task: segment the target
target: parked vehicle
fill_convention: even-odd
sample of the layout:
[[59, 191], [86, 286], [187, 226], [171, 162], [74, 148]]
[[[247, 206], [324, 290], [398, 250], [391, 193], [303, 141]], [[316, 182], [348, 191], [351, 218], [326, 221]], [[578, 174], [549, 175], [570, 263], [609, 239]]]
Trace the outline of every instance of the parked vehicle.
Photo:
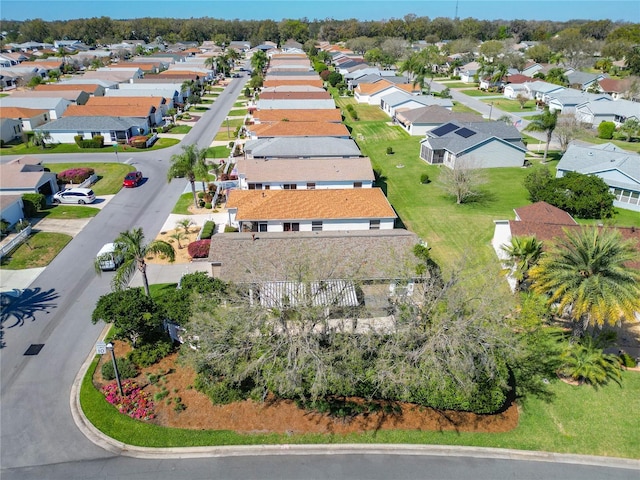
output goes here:
[[102, 271], [115, 270], [119, 267], [123, 260], [122, 254], [117, 255], [115, 254], [116, 244], [114, 243], [107, 243], [101, 248], [96, 257], [96, 259]]
[[142, 172], [138, 171], [130, 172], [125, 176], [123, 182], [123, 187], [131, 188], [138, 186], [141, 182], [143, 178]]
[[58, 192], [53, 195], [53, 203], [76, 204], [89, 204], [95, 202], [96, 197], [92, 189], [86, 188], [69, 188]]

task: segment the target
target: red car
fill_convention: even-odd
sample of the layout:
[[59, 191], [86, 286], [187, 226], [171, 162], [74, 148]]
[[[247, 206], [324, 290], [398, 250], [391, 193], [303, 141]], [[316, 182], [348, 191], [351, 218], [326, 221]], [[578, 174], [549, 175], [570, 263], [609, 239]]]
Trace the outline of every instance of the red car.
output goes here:
[[143, 178], [142, 172], [138, 171], [133, 171], [135, 172], [131, 172], [126, 175], [123, 181], [123, 187], [129, 187], [127, 188], [135, 187], [139, 185]]

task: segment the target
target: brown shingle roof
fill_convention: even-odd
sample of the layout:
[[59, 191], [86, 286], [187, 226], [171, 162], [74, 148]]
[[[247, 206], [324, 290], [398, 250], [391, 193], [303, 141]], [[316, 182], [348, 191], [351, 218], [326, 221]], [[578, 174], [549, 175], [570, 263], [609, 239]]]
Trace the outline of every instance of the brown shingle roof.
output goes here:
[[525, 222], [543, 223], [547, 224], [566, 225], [576, 225], [577, 223], [568, 213], [561, 209], [542, 201], [515, 209], [516, 219]]
[[282, 121], [280, 122], [260, 124], [247, 127], [253, 134], [259, 138], [274, 137], [286, 137], [317, 136], [342, 137], [348, 138], [350, 134], [346, 126], [340, 123], [322, 122], [298, 122]]
[[46, 84], [38, 85], [33, 89], [36, 91], [54, 91], [75, 90], [79, 90], [84, 91], [90, 94], [95, 94], [93, 93], [101, 87], [97, 84], [67, 84], [64, 83], [60, 84]]
[[235, 218], [242, 221], [261, 220], [329, 219], [396, 218], [397, 216], [380, 188], [356, 188], [358, 189], [288, 190], [231, 190], [226, 207], [239, 209]]
[[62, 116], [67, 117], [92, 116], [119, 117], [148, 117], [151, 113], [151, 107], [143, 105], [70, 105], [64, 112]]
[[2, 107], [0, 110], [0, 118], [10, 118], [14, 119], [23, 118], [32, 118], [38, 115], [48, 113], [48, 110], [32, 109], [28, 108], [16, 107]]
[[88, 100], [86, 105], [91, 106], [135, 106], [158, 107], [163, 101], [163, 97], [141, 96], [133, 96], [129, 97], [92, 97]]

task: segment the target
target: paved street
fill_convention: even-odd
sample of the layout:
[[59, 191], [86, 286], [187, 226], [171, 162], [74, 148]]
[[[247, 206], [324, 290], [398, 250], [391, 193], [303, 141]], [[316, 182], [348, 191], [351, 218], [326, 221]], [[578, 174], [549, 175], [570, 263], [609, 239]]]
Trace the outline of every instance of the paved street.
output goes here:
[[[608, 469], [603, 466], [564, 463], [561, 457], [540, 456], [537, 461], [511, 454], [501, 459], [491, 458], [491, 454], [473, 454], [453, 448], [445, 454], [407, 451], [397, 452], [382, 449], [377, 453], [363, 453], [361, 449], [347, 455], [341, 446], [320, 447], [310, 451], [294, 451], [283, 445], [260, 456], [260, 447], [249, 449], [203, 449], [197, 456], [177, 449], [160, 453], [161, 458], [146, 459], [131, 458], [136, 453], [118, 448], [104, 449], [91, 441], [78, 429], [71, 416], [70, 393], [79, 368], [93, 350], [104, 325], [91, 325], [90, 316], [98, 296], [108, 292], [112, 274], [95, 275], [92, 261], [99, 247], [122, 231], [141, 226], [150, 240], [159, 232], [184, 188], [184, 181], [165, 182], [170, 155], [181, 150], [178, 145], [169, 149], [118, 156], [144, 172], [149, 180], [137, 189], [124, 189], [111, 199], [91, 222], [78, 232], [70, 243], [25, 291], [10, 322], [22, 319], [16, 326], [4, 329], [0, 354], [0, 474], [3, 479], [165, 479], [257, 478], [264, 479], [309, 478], [362, 478], [485, 479], [508, 478], [531, 479], [537, 478], [588, 479], [638, 479], [638, 471], [620, 466]], [[242, 88], [246, 78], [233, 80], [182, 142], [208, 146]], [[47, 162], [114, 161], [114, 153], [91, 155], [42, 155]], [[42, 347], [37, 355], [24, 355], [32, 344]]]

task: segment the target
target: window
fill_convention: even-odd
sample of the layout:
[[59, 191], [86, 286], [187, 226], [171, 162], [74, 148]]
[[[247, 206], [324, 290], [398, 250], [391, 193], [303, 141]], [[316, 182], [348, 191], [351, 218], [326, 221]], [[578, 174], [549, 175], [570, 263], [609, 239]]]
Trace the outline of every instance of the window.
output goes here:
[[91, 134], [92, 138], [97, 136], [101, 136], [101, 132], [91, 132]]
[[362, 188], [362, 182], [354, 182], [353, 184], [353, 188]]
[[266, 184], [268, 185], [264, 185], [264, 190], [270, 190], [270, 185]]
[[323, 229], [323, 222], [321, 221], [312, 221], [312, 231], [322, 231]]
[[376, 230], [380, 229], [380, 220], [370, 220], [370, 224], [369, 229], [372, 230]]
[[251, 190], [262, 190], [263, 185], [260, 183], [249, 183], [248, 185], [248, 189]]
[[293, 223], [287, 222], [283, 224], [283, 228], [285, 232], [292, 231], [299, 231], [299, 223]]
[[314, 190], [316, 188], [316, 184], [314, 183], [307, 183], [307, 186], [306, 186], [308, 190]]
[[116, 142], [117, 140], [116, 132], [114, 131], [110, 131], [110, 137], [112, 142]]
[[283, 187], [286, 190], [293, 190], [297, 188], [297, 185], [295, 184], [284, 184]]
[[258, 225], [258, 231], [261, 232], [267, 232], [267, 223], [265, 222], [260, 222]]

